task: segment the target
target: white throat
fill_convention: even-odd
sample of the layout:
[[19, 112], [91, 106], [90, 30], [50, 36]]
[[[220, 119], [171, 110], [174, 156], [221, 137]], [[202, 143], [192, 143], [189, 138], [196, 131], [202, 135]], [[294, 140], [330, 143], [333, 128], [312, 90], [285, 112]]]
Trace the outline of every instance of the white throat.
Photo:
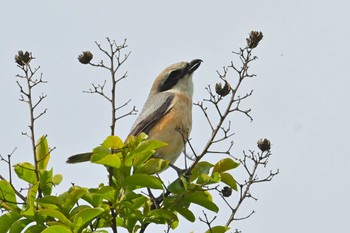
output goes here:
[[176, 85], [174, 86], [169, 90], [167, 91], [174, 91], [179, 92], [189, 97], [190, 98], [192, 98], [193, 94], [193, 85], [192, 74], [188, 74], [190, 75], [187, 75], [178, 81]]

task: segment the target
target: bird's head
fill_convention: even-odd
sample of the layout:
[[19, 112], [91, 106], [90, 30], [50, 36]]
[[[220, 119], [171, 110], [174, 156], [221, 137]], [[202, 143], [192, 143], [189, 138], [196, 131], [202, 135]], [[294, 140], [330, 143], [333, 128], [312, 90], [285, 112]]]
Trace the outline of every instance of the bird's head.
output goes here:
[[154, 83], [150, 92], [150, 96], [161, 92], [170, 91], [176, 91], [184, 93], [184, 94], [192, 96], [193, 90], [192, 74], [200, 65], [202, 61], [201, 59], [195, 59], [190, 62], [181, 62], [173, 64], [166, 68], [159, 74]]

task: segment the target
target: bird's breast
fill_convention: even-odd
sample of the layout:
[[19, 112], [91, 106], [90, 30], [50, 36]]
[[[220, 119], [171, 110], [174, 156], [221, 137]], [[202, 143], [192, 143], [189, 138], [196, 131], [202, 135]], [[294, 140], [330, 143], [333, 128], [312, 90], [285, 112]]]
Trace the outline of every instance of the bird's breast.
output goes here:
[[173, 106], [159, 121], [149, 132], [149, 138], [162, 141], [168, 144], [167, 146], [157, 149], [156, 156], [174, 163], [179, 156], [182, 152], [185, 144], [189, 136], [191, 130], [192, 124], [192, 98], [181, 94], [177, 93], [173, 101]]

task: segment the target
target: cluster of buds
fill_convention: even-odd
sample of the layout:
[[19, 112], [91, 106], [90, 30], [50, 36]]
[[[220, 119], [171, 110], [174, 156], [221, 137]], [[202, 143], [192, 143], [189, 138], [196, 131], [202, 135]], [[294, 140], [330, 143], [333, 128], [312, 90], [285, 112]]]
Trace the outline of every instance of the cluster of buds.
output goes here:
[[17, 52], [19, 53], [15, 55], [15, 62], [21, 66], [23, 66], [27, 64], [33, 59], [32, 54], [27, 51], [25, 53], [21, 50]]
[[264, 138], [266, 139], [262, 139], [262, 138], [258, 140], [257, 145], [259, 149], [263, 152], [265, 151], [269, 151], [271, 148], [271, 143], [268, 139]]
[[78, 57], [79, 62], [83, 64], [89, 64], [89, 63], [92, 59], [93, 58], [93, 54], [89, 51], [83, 51], [82, 54], [81, 53]]
[[249, 38], [246, 38], [247, 44], [248, 47], [252, 49], [257, 47], [258, 43], [262, 40], [263, 36], [262, 32], [255, 31], [251, 31], [249, 35]]
[[223, 88], [221, 83], [216, 83], [215, 88], [216, 93], [221, 96], [223, 97], [227, 95], [228, 95], [231, 90], [231, 88], [230, 84], [226, 81], [225, 80], [225, 84]]

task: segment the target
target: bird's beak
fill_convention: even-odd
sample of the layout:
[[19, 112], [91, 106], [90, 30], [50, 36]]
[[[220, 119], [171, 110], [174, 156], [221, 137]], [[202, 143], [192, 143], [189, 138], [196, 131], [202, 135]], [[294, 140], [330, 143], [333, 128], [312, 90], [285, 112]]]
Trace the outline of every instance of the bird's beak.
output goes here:
[[190, 74], [192, 73], [200, 66], [201, 62], [204, 62], [200, 59], [196, 59], [192, 60], [189, 64], [187, 70], [188, 68], [188, 73]]

